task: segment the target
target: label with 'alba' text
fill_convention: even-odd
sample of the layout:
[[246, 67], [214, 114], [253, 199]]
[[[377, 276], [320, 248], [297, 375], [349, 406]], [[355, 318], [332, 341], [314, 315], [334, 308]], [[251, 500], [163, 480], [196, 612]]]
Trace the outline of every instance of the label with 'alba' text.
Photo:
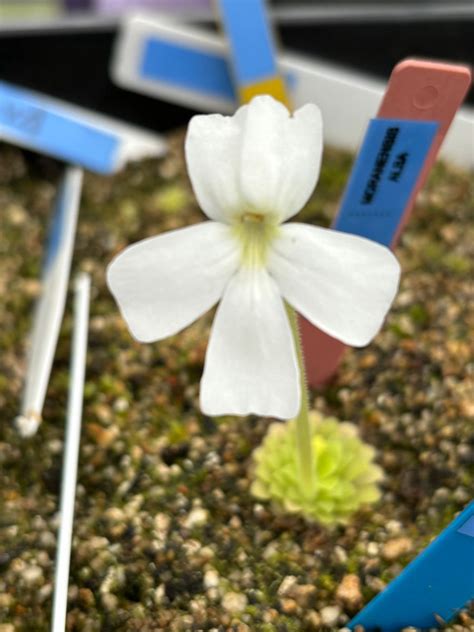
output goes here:
[[438, 126], [437, 122], [427, 122], [378, 118], [371, 121], [355, 165], [337, 218], [333, 227], [338, 230], [365, 237], [387, 246], [392, 243], [406, 208], [417, 182], [426, 158], [437, 132]]

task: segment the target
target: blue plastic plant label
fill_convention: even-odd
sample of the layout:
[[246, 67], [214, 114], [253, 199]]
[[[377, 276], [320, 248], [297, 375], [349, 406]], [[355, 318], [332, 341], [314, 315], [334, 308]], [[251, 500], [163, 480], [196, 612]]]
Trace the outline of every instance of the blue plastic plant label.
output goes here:
[[112, 133], [105, 131], [67, 110], [62, 111], [59, 105], [30, 92], [1, 82], [0, 87], [0, 136], [8, 141], [20, 144], [37, 151], [71, 163], [80, 165], [97, 172], [108, 173], [115, 170], [120, 138]]
[[245, 0], [245, 2], [236, 2], [232, 0], [219, 0], [218, 5], [228, 38], [233, 66], [234, 79], [239, 92], [240, 101], [244, 103], [249, 101], [258, 94], [269, 94], [284, 103], [289, 104], [288, 96], [284, 80], [280, 74], [277, 63], [277, 55], [269, 20], [266, 13], [265, 0]]
[[232, 0], [220, 0], [219, 5], [232, 47], [233, 58], [237, 82], [242, 85], [257, 83], [266, 78], [271, 77], [277, 74], [276, 59], [276, 52], [273, 46], [262, 0], [246, 0], [242, 2], [236, 2]]
[[340, 210], [333, 227], [338, 230], [362, 236], [388, 246], [392, 243], [403, 216], [404, 211], [413, 192], [438, 128], [437, 122], [427, 122], [378, 118], [371, 121], [351, 175]]
[[376, 597], [350, 622], [349, 626], [353, 631], [359, 624], [367, 632], [396, 632], [408, 626], [426, 629], [438, 627], [444, 622], [448, 622], [470, 601], [474, 598], [474, 501], [416, 558], [388, 586], [385, 590]]
[[237, 100], [230, 76], [226, 59], [220, 54], [190, 47], [183, 43], [178, 43], [150, 37], [143, 44], [143, 56], [141, 60], [140, 75], [144, 78], [165, 83], [187, 91], [203, 93], [208, 96], [233, 103]]
[[[469, 536], [474, 539], [474, 515], [470, 518], [464, 523], [461, 526], [458, 530], [458, 533]], [[472, 561], [474, 566], [474, 549], [473, 552], [473, 557]]]
[[246, 0], [242, 2], [235, 2], [235, 0], [219, 0], [219, 6], [232, 48], [232, 54], [237, 84], [246, 85], [258, 83], [267, 78], [277, 75], [276, 57], [263, 0]]

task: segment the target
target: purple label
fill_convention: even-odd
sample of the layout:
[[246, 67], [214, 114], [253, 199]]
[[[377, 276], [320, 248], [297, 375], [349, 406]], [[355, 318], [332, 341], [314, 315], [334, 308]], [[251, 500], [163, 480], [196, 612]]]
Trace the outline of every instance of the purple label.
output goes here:
[[176, 12], [193, 9], [210, 9], [211, 4], [210, 0], [95, 0], [95, 7], [97, 11], [107, 13], [118, 13], [135, 8], [157, 9], [172, 12]]

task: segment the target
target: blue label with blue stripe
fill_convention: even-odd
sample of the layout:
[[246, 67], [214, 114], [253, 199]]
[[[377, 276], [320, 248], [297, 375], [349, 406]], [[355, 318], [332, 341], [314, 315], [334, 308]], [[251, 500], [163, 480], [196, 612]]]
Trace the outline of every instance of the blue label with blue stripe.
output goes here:
[[412, 562], [389, 584], [387, 588], [370, 602], [348, 625], [352, 631], [359, 625], [367, 632], [396, 632], [408, 626], [426, 629], [439, 627], [442, 621], [449, 621], [470, 601], [474, 598], [474, 501]]
[[333, 227], [341, 231], [362, 236], [387, 246], [392, 243], [406, 207], [415, 187], [438, 128], [438, 123], [406, 120], [376, 118], [371, 121], [347, 187], [338, 216]]
[[189, 90], [197, 91], [214, 97], [236, 101], [236, 96], [230, 76], [226, 59], [221, 55], [150, 37], [144, 44], [140, 73], [142, 77], [157, 80]]
[[73, 164], [77, 164], [101, 173], [108, 173], [114, 170], [119, 143], [119, 138], [92, 125], [67, 111], [61, 112], [60, 105], [49, 106], [48, 101], [26, 91], [0, 82], [0, 137], [3, 130], [9, 137], [25, 143], [40, 152]]
[[235, 67], [237, 85], [246, 85], [256, 83], [266, 78], [277, 75], [276, 56], [263, 0], [220, 0], [219, 4], [232, 48], [232, 54]]

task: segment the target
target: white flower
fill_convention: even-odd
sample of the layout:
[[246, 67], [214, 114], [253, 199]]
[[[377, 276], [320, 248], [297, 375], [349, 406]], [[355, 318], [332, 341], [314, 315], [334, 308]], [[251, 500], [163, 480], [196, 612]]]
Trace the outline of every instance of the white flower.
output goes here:
[[363, 238], [299, 223], [283, 224], [303, 207], [315, 186], [319, 173], [322, 149], [322, 128], [319, 108], [309, 103], [291, 116], [285, 106], [264, 95], [241, 107], [234, 116], [200, 115], [190, 121], [185, 147], [188, 170], [198, 202], [210, 221], [140, 241], [119, 254], [108, 267], [108, 284], [133, 335], [139, 341], [150, 342], [166, 338], [186, 327], [220, 301], [211, 332], [201, 386], [200, 400], [203, 412], [210, 415], [252, 413], [290, 419], [298, 413], [301, 395], [296, 352], [284, 304], [284, 299], [318, 328], [352, 346], [364, 346], [377, 334], [398, 288], [399, 264], [389, 249]]

